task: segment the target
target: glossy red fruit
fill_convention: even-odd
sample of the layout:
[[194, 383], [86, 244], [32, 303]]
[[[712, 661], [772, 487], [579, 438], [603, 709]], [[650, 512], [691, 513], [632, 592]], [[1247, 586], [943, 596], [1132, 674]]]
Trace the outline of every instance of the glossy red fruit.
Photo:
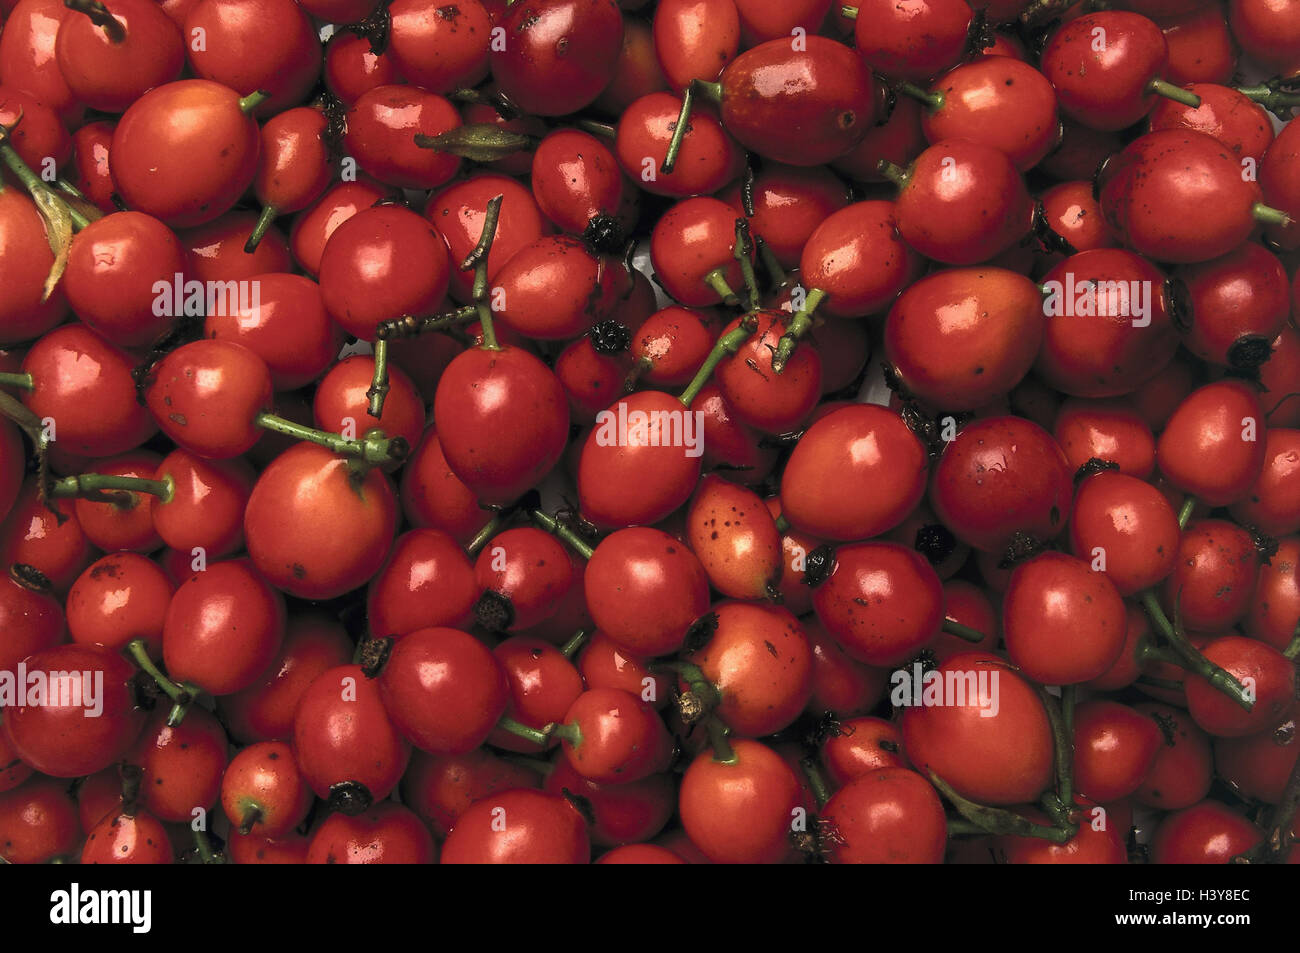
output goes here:
[[108, 815], [89, 831], [80, 856], [80, 864], [168, 864], [173, 862], [174, 855], [167, 829], [157, 817], [143, 807], [129, 807]]
[[819, 817], [840, 835], [831, 841], [829, 860], [833, 863], [903, 863], [942, 864], [947, 843], [947, 825], [942, 803], [934, 787], [918, 773], [902, 768], [883, 768], [855, 779], [840, 789], [823, 808]]
[[1291, 639], [1300, 616], [1300, 537], [1291, 536], [1280, 540], [1277, 551], [1268, 563], [1260, 566], [1252, 605], [1244, 622], [1244, 633], [1284, 651]]
[[34, 203], [17, 188], [8, 187], [0, 192], [0, 257], [4, 261], [6, 280], [0, 288], [0, 344], [6, 345], [34, 339], [59, 324], [67, 314], [68, 305], [61, 281], [46, 299], [44, 288], [55, 258], [44, 238], [45, 227]]
[[593, 254], [582, 241], [568, 236], [545, 236], [518, 250], [493, 278], [493, 295], [501, 295], [500, 320], [522, 335], [539, 340], [567, 340], [577, 337], [611, 314], [627, 284], [626, 271], [608, 256]]
[[458, 542], [445, 533], [434, 529], [414, 529], [398, 537], [369, 587], [367, 601], [369, 628], [373, 637], [400, 636], [422, 628], [448, 626], [468, 626], [472, 621], [474, 605], [483, 590], [476, 580], [473, 565]]
[[923, 82], [956, 64], [965, 50], [973, 14], [971, 7], [963, 0], [932, 0], [899, 4], [875, 0], [859, 5], [854, 25], [856, 46], [863, 59], [873, 70], [898, 79]]
[[18, 665], [29, 656], [53, 647], [64, 641], [67, 633], [63, 607], [53, 593], [47, 578], [32, 566], [12, 563], [5, 578], [0, 584], [0, 656], [0, 672], [16, 673]]
[[285, 611], [283, 599], [247, 560], [235, 560], [210, 564], [205, 571], [193, 575], [178, 588], [167, 610], [163, 636], [163, 659], [170, 677], [180, 682], [191, 683], [213, 695], [227, 695], [252, 685], [274, 660], [284, 637]]
[[840, 786], [878, 770], [886, 768], [907, 768], [909, 764], [903, 751], [902, 735], [896, 724], [877, 717], [860, 717], [839, 722], [837, 734], [833, 734], [823, 743], [820, 758], [827, 772], [828, 778], [834, 785]]
[[244, 345], [221, 339], [200, 339], [170, 352], [150, 371], [145, 393], [146, 403], [162, 430], [185, 449], [205, 458], [226, 459], [238, 456], [250, 449], [263, 434], [254, 419], [271, 407], [272, 386], [269, 372], [264, 361]]
[[53, 509], [40, 500], [34, 478], [25, 483], [21, 493], [0, 528], [0, 566], [21, 563], [33, 566], [47, 578], [54, 593], [65, 593], [91, 559], [90, 544], [76, 519], [74, 501], [65, 499], [52, 499]]
[[1030, 680], [1049, 685], [1071, 685], [1097, 678], [1113, 665], [1124, 645], [1127, 626], [1125, 606], [1117, 590], [1104, 574], [1092, 571], [1088, 563], [1065, 554], [1044, 553], [1016, 566], [1003, 599], [1003, 633], [1009, 658]]
[[1226, 631], [1239, 622], [1253, 604], [1260, 559], [1252, 533], [1226, 520], [1206, 519], [1191, 521], [1184, 530], [1178, 547], [1174, 570], [1164, 583], [1164, 601], [1171, 613], [1176, 605], [1186, 626], [1194, 631], [1211, 632]]
[[681, 93], [694, 79], [713, 81], [727, 64], [736, 56], [740, 45], [740, 16], [733, 0], [666, 0], [655, 6], [653, 25], [654, 49], [658, 64], [672, 89]]
[[497, 350], [474, 347], [457, 356], [445, 370], [434, 399], [434, 423], [449, 468], [474, 492], [482, 504], [509, 504], [540, 481], [560, 459], [568, 439], [568, 406], [564, 391], [553, 373], [538, 359], [519, 347], [506, 345]]
[[111, 148], [113, 182], [127, 207], [153, 216], [171, 227], [191, 227], [210, 222], [230, 210], [254, 179], [260, 148], [258, 124], [240, 108], [240, 94], [224, 85], [204, 79], [187, 79], [158, 86], [136, 99], [123, 115], [114, 133]]
[[66, 781], [38, 776], [11, 790], [0, 793], [0, 856], [12, 864], [34, 864], [47, 863], [57, 858], [67, 859], [74, 855], [83, 834], [78, 818], [77, 804], [69, 793]]
[[748, 49], [729, 64], [718, 79], [721, 84], [721, 116], [724, 127], [742, 146], [768, 159], [800, 166], [820, 165], [851, 151], [875, 122], [878, 94], [871, 72], [847, 46], [815, 34], [793, 44], [789, 38], [771, 40]]
[[350, 106], [364, 93], [376, 87], [398, 83], [400, 79], [391, 48], [379, 54], [372, 52], [369, 39], [361, 35], [347, 31], [339, 31], [332, 36], [325, 46], [323, 69], [323, 78], [326, 85], [345, 105]]
[[154, 217], [136, 212], [119, 212], [97, 220], [78, 233], [71, 246], [64, 284], [71, 306], [85, 323], [121, 348], [148, 346], [168, 328], [176, 314], [165, 294], [171, 290], [175, 278], [186, 269], [186, 253], [173, 232]]
[[1268, 730], [1282, 723], [1294, 708], [1296, 701], [1296, 672], [1294, 664], [1276, 649], [1256, 640], [1232, 635], [1213, 640], [1202, 650], [1206, 658], [1226, 671], [1245, 687], [1247, 697], [1253, 699], [1253, 708], [1248, 712], [1232, 698], [1201, 676], [1189, 675], [1185, 682], [1189, 714], [1206, 733], [1220, 737], [1240, 737]]
[[69, 591], [67, 601], [68, 629], [73, 641], [120, 650], [135, 638], [143, 639], [151, 657], [161, 657], [164, 619], [175, 588], [154, 561], [133, 553], [116, 553], [98, 559], [80, 575]]
[[[368, 392], [374, 379], [375, 359], [368, 355], [352, 355], [340, 361], [319, 379], [313, 403], [314, 422], [318, 429], [354, 438], [372, 428], [379, 428], [388, 438], [401, 437], [410, 447], [418, 443], [425, 429], [425, 403], [410, 378], [398, 367], [389, 368], [389, 387], [382, 414], [377, 418], [370, 416], [368, 409]], [[382, 465], [386, 471], [393, 471], [401, 464], [395, 461]]]
[[[1129, 249], [1156, 260], [1178, 263], [1201, 262], [1227, 254], [1241, 244], [1256, 227], [1257, 206], [1265, 199], [1259, 183], [1243, 174], [1242, 161], [1226, 147], [1205, 133], [1181, 130], [1163, 130], [1147, 134], [1132, 143], [1106, 166], [1101, 176], [1100, 202], [1107, 224]], [[1183, 222], [1168, 214], [1172, 209], [1202, 207], [1207, 211], [1193, 222]]]
[[[184, 32], [189, 41], [187, 57], [195, 75], [224, 84], [244, 96], [261, 90], [270, 96], [256, 109], [259, 116], [270, 116], [302, 102], [319, 78], [323, 53], [316, 32], [305, 10], [291, 0], [199, 0], [185, 18]], [[195, 43], [196, 31], [202, 31], [205, 43]]]
[[835, 550], [830, 575], [814, 589], [813, 606], [821, 623], [849, 657], [872, 666], [894, 666], [911, 659], [937, 636], [943, 620], [943, 585], [928, 561], [916, 551], [894, 543], [870, 542], [844, 545]]
[[[1128, 860], [1125, 838], [1128, 829], [1110, 818], [1104, 808], [1098, 805], [1082, 808], [1078, 832], [1064, 844], [1056, 844], [1044, 838], [1008, 835], [998, 838], [994, 849], [999, 861], [1011, 864], [1127, 864]], [[1041, 811], [1032, 808], [1020, 813], [1035, 822], [1047, 826], [1051, 825], [1050, 819]]]
[[65, 122], [76, 122], [83, 114], [83, 108], [72, 93], [58, 66], [55, 53], [58, 33], [65, 18], [77, 16], [55, 0], [20, 0], [9, 12], [6, 28], [0, 36], [0, 84], [26, 90], [60, 115]]
[[679, 794], [679, 808], [683, 826], [692, 843], [713, 863], [778, 863], [789, 853], [791, 825], [804, 798], [799, 781], [780, 755], [762, 743], [742, 738], [733, 742], [734, 761], [718, 761], [710, 750], [697, 755], [685, 772]]
[[1075, 710], [1074, 776], [1078, 791], [1083, 796], [1098, 802], [1108, 802], [1127, 797], [1139, 788], [1149, 773], [1161, 743], [1161, 732], [1153, 720], [1125, 705], [1104, 698], [1080, 703]]
[[[556, 646], [537, 638], [523, 635], [505, 639], [493, 651], [505, 671], [510, 689], [510, 698], [505, 715], [531, 728], [540, 729], [553, 722], [559, 722], [584, 689], [582, 678], [573, 664]], [[496, 747], [519, 752], [537, 752], [541, 746], [536, 742], [498, 727], [489, 737], [489, 743]], [[558, 737], [552, 735], [546, 747], [558, 745]]]
[[1270, 804], [1281, 804], [1289, 777], [1297, 759], [1297, 740], [1295, 719], [1289, 719], [1270, 731], [1235, 739], [1215, 739], [1213, 745], [1213, 768], [1233, 789], [1246, 797]]
[[437, 231], [417, 214], [401, 206], [383, 206], [360, 210], [332, 232], [320, 259], [321, 296], [327, 312], [344, 330], [364, 340], [374, 340], [378, 323], [408, 315], [425, 316], [435, 313], [450, 283], [450, 266], [445, 245]]
[[681, 646], [688, 629], [709, 607], [708, 579], [699, 561], [686, 545], [658, 529], [639, 527], [613, 532], [598, 545], [588, 563], [584, 576], [587, 606], [597, 627], [615, 643], [636, 655], [648, 657], [672, 653]]
[[448, 152], [417, 146], [416, 136], [436, 137], [462, 126], [460, 115], [446, 98], [415, 86], [387, 85], [373, 88], [362, 94], [348, 111], [344, 144], [361, 169], [384, 184], [405, 189], [432, 189], [445, 184], [455, 176], [461, 164], [460, 157]]
[[462, 755], [436, 756], [419, 751], [414, 752], [401, 784], [402, 801], [428, 824], [437, 838], [445, 839], [460, 816], [474, 803], [494, 794], [519, 788], [539, 788], [541, 779], [537, 773], [525, 767], [511, 763], [483, 747]]
[[511, 6], [499, 26], [505, 31], [506, 42], [491, 48], [490, 59], [492, 75], [503, 94], [523, 112], [541, 116], [558, 116], [576, 112], [593, 102], [613, 78], [623, 41], [623, 16], [614, 0], [534, 0]]
[[1151, 718], [1160, 730], [1162, 742], [1146, 778], [1134, 796], [1139, 803], [1162, 810], [1182, 810], [1200, 801], [1208, 794], [1215, 771], [1215, 759], [1209, 738], [1191, 720], [1187, 713], [1170, 706], [1153, 703], [1135, 705], [1135, 710]]
[[565, 798], [527, 789], [516, 789], [492, 794], [474, 804], [460, 816], [443, 846], [441, 864], [585, 864], [590, 862], [590, 841], [586, 824], [581, 815]]
[[1181, 536], [1176, 515], [1165, 495], [1146, 482], [1121, 473], [1102, 471], [1089, 477], [1079, 486], [1070, 518], [1070, 548], [1072, 553], [1106, 575], [1122, 597], [1133, 595], [1162, 581], [1174, 570]]
[[[1168, 60], [1168, 48], [1159, 27], [1147, 17], [1126, 11], [1102, 11], [1081, 16], [1064, 25], [1052, 36], [1042, 54], [1042, 72], [1052, 82], [1063, 115], [1093, 129], [1108, 131], [1122, 129], [1135, 123], [1150, 111], [1158, 97], [1151, 84], [1165, 72]], [[1098, 43], [1096, 30], [1102, 30]]]
[[715, 109], [705, 102], [694, 107], [674, 165], [669, 173], [662, 169], [681, 109], [681, 97], [665, 92], [652, 92], [633, 101], [619, 117], [614, 149], [624, 174], [646, 192], [679, 198], [715, 192], [734, 180], [744, 167], [744, 152], [724, 128]]
[[1291, 309], [1287, 291], [1286, 272], [1280, 260], [1259, 243], [1247, 242], [1218, 259], [1175, 269], [1172, 278], [1180, 285], [1175, 290], [1180, 296], [1175, 317], [1187, 348], [1202, 359], [1220, 365], [1247, 371], [1267, 361], [1271, 355], [1271, 343], [1282, 330]]
[[[660, 391], [639, 391], [622, 399], [598, 415], [597, 422], [582, 447], [577, 476], [580, 508], [583, 516], [603, 529], [658, 523], [688, 500], [700, 475], [701, 431], [696, 414], [687, 410], [678, 399]], [[634, 496], [624, 490], [635, 481], [639, 490]]]
[[100, 457], [116, 455], [136, 447], [154, 433], [156, 428], [147, 411], [136, 402], [134, 382], [131, 373], [136, 360], [82, 324], [71, 324], [47, 333], [32, 346], [23, 361], [22, 370], [32, 375], [35, 387], [22, 395], [24, 404], [40, 419], [53, 418], [56, 428], [57, 448], [85, 456]]
[[620, 785], [634, 783], [666, 769], [672, 757], [673, 743], [659, 715], [638, 697], [620, 689], [589, 689], [577, 697], [562, 719], [561, 748], [568, 763], [577, 775], [594, 783]]
[[509, 695], [507, 680], [499, 662], [482, 642], [459, 630], [447, 628], [427, 628], [408, 633], [395, 643], [378, 681], [380, 693], [394, 726], [418, 749], [438, 755], [459, 755], [474, 750], [484, 742], [505, 710]]
[[360, 481], [354, 476], [351, 462], [314, 443], [299, 443], [280, 455], [263, 471], [253, 489], [245, 511], [244, 526], [249, 555], [255, 565], [274, 586], [293, 596], [317, 600], [333, 598], [367, 583], [380, 568], [391, 547], [397, 521], [396, 494], [391, 482], [380, 469], [370, 469]]
[[1067, 400], [1060, 406], [1053, 428], [1053, 435], [1065, 454], [1070, 465], [1077, 470], [1090, 460], [1100, 460], [1118, 465], [1119, 472], [1140, 478], [1148, 478], [1155, 465], [1155, 439], [1143, 415], [1126, 400], [1114, 398], [1095, 400]]
[[378, 683], [366, 677], [359, 665], [344, 665], [321, 672], [301, 696], [294, 718], [292, 747], [301, 773], [317, 796], [350, 809], [357, 806], [364, 810], [371, 803], [381, 801], [397, 786], [409, 760], [410, 746], [394, 727], [383, 704]]
[[[136, 708], [132, 683], [136, 670], [118, 653], [101, 647], [67, 644], [36, 652], [21, 663], [27, 673], [26, 680], [15, 677], [13, 686], [26, 685], [25, 696], [6, 701], [2, 730], [19, 758], [43, 774], [64, 778], [93, 774], [122, 757], [141, 732], [145, 715]], [[38, 686], [44, 691], [41, 696], [32, 694]]]
[[387, 8], [391, 23], [387, 53], [397, 71], [410, 82], [432, 92], [441, 94], [455, 89], [476, 87], [487, 75], [490, 37], [492, 21], [484, 5], [475, 0], [458, 0], [455, 4], [439, 5], [421, 0], [397, 0]]
[[[812, 688], [812, 649], [801, 625], [785, 608], [750, 603], [728, 602], [719, 605], [701, 623], [703, 645], [690, 651], [685, 660], [699, 667], [702, 675], [722, 693], [716, 714], [740, 737], [764, 737], [787, 727], [807, 706]], [[680, 690], [689, 687], [683, 680]]]
[[59, 30], [54, 51], [58, 68], [74, 97], [89, 108], [112, 113], [122, 112], [148, 90], [178, 79], [185, 61], [185, 45], [178, 25], [152, 0], [114, 0], [108, 11], [123, 35], [116, 37], [84, 15], [71, 16]]
[[340, 813], [332, 814], [315, 833], [308, 848], [305, 862], [309, 864], [432, 864], [436, 859], [437, 851], [429, 830], [411, 810], [391, 801], [382, 801], [355, 817]]
[[167, 706], [158, 705], [126, 761], [141, 768], [140, 804], [162, 821], [188, 824], [194, 820], [196, 807], [206, 811], [216, 804], [228, 762], [229, 743], [225, 731], [213, 715], [201, 707], [188, 710], [182, 723], [174, 727], [168, 725], [169, 713]]
[[1295, 3], [1284, 0], [1231, 0], [1228, 5], [1228, 23], [1233, 35], [1246, 53], [1269, 72], [1291, 75], [1300, 67], [1300, 31], [1295, 22], [1297, 10]]
[[1034, 368], [1045, 383], [1069, 395], [1081, 397], [1105, 397], [1129, 393], [1155, 376], [1173, 357], [1178, 343], [1164, 286], [1164, 274], [1141, 257], [1120, 249], [1104, 248], [1073, 254], [1050, 271], [1043, 282], [1048, 291], [1042, 305], [1046, 319], [1042, 347]]
[[1047, 431], [1020, 417], [997, 417], [978, 420], [964, 428], [945, 448], [931, 479], [929, 501], [937, 516], [960, 539], [978, 549], [998, 554], [1020, 533], [1044, 540], [1054, 538], [1066, 524], [1072, 494], [1071, 475], [1065, 456]]
[[1050, 82], [1032, 65], [1010, 57], [985, 55], [968, 63], [957, 66], [933, 83], [930, 90], [931, 101], [922, 118], [922, 126], [927, 140], [933, 144], [948, 139], [967, 138], [992, 146], [1005, 154], [1022, 173], [1036, 165], [1059, 143], [1061, 132], [1057, 112], [1056, 94]]
[[292, 736], [294, 715], [299, 699], [317, 675], [326, 670], [346, 664], [352, 657], [354, 647], [342, 625], [333, 618], [315, 610], [295, 611], [289, 618], [280, 651], [275, 660], [254, 683], [244, 690], [220, 698], [219, 707], [231, 736], [235, 741], [250, 743], [274, 740], [289, 740]]
[[990, 146], [963, 138], [938, 142], [920, 154], [908, 169], [898, 174], [900, 190], [895, 204], [899, 231], [906, 242], [925, 257], [950, 265], [968, 265], [989, 260], [1009, 249], [1029, 232], [1034, 206], [1016, 169], [1004, 153]]
[[269, 839], [283, 838], [305, 820], [313, 800], [312, 792], [299, 772], [289, 745], [281, 740], [249, 745], [232, 758], [222, 778], [220, 794], [222, 808], [234, 828], [244, 835], [254, 835]]
[[[998, 657], [982, 653], [968, 653], [950, 658], [933, 671], [931, 692], [946, 704], [924, 704], [925, 684], [911, 686], [911, 697], [902, 717], [903, 744], [910, 760], [921, 774], [935, 773], [965, 797], [987, 804], [1015, 804], [1035, 801], [1051, 781], [1053, 754], [1052, 734], [1047, 714], [1036, 689]], [[905, 687], [895, 678], [895, 692]]]
[[[749, 316], [756, 322], [756, 329], [740, 346], [735, 354], [724, 358], [715, 371], [716, 382], [736, 417], [749, 426], [766, 433], [785, 433], [796, 429], [811, 413], [822, 393], [821, 357], [817, 349], [809, 346], [796, 347], [778, 374], [774, 368], [774, 360], [781, 337], [789, 330], [788, 312], [762, 309]], [[729, 333], [741, 325], [739, 318], [727, 325], [723, 333]]]
[[[811, 425], [794, 448], [782, 477], [781, 508], [789, 523], [798, 530], [823, 539], [846, 541], [879, 535], [898, 525], [923, 497], [928, 461], [924, 448], [896, 413], [868, 403], [834, 410]], [[845, 496], [843, 486], [872, 487], [871, 492], [855, 492]]]
[[1154, 833], [1151, 845], [1151, 862], [1161, 864], [1225, 864], [1262, 842], [1264, 833], [1248, 820], [1218, 801], [1207, 799], [1197, 804], [1166, 816]]
[[215, 461], [202, 459], [183, 449], [177, 449], [161, 462], [153, 475], [153, 479], [171, 483], [170, 498], [156, 502], [151, 510], [155, 530], [166, 544], [192, 558], [199, 555], [194, 549], [200, 548], [205, 558], [216, 558], [229, 555], [243, 547], [243, 514], [254, 480], [252, 469], [241, 459]]
[[[314, 277], [319, 274], [321, 257], [325, 246], [335, 230], [344, 222], [363, 209], [371, 207], [386, 198], [395, 198], [397, 190], [386, 187], [363, 175], [355, 181], [337, 183], [295, 218], [290, 234], [293, 256], [305, 272]], [[258, 246], [259, 250], [267, 245], [265, 240]]]
[[885, 327], [885, 352], [906, 392], [932, 406], [948, 411], [974, 410], [1009, 392], [1024, 377], [1037, 356], [1044, 326], [1042, 295], [1028, 278], [1000, 268], [949, 269], [921, 279], [905, 290], [890, 310]]
[[1212, 506], [1228, 505], [1246, 495], [1263, 470], [1265, 450], [1263, 415], [1257, 388], [1249, 382], [1229, 378], [1205, 385], [1193, 392], [1175, 409], [1157, 443], [1157, 459], [1161, 472], [1177, 488]]

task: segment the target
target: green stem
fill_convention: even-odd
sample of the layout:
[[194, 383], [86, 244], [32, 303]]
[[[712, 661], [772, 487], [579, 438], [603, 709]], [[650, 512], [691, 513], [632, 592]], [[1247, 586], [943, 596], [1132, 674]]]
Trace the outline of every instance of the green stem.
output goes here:
[[86, 15], [94, 25], [103, 29], [108, 39], [116, 46], [122, 43], [128, 38], [124, 27], [99, 0], [64, 0], [64, 6], [70, 10]]
[[895, 90], [926, 105], [931, 112], [936, 112], [943, 107], [945, 99], [943, 93], [938, 91], [930, 92], [912, 83], [904, 81], [894, 84]]
[[499, 530], [503, 522], [502, 513], [495, 513], [488, 521], [473, 537], [466, 547], [467, 554], [471, 557], [475, 557]]
[[545, 729], [539, 730], [523, 724], [508, 716], [503, 716], [497, 723], [497, 727], [533, 743], [544, 750], [549, 744], [551, 731], [555, 728], [554, 724], [548, 725]]
[[751, 240], [748, 221], [743, 217], [737, 217], [735, 224], [735, 239], [733, 255], [738, 263], [742, 274], [742, 279], [746, 292], [746, 310], [751, 311], [757, 310], [761, 301], [752, 260], [753, 244]]
[[342, 436], [295, 423], [268, 412], [262, 412], [253, 419], [257, 426], [298, 440], [316, 443], [340, 455], [357, 459], [373, 466], [403, 461], [411, 448], [403, 437], [386, 437], [380, 430], [370, 430], [360, 439], [349, 439]]
[[1260, 224], [1269, 226], [1284, 227], [1292, 223], [1291, 217], [1284, 211], [1259, 203], [1255, 203], [1251, 210], [1253, 218]]
[[665, 157], [660, 166], [660, 172], [666, 175], [672, 173], [685, 135], [688, 129], [690, 116], [693, 108], [696, 81], [692, 80], [682, 92], [682, 103], [673, 133], [668, 146]]
[[488, 202], [479, 243], [461, 265], [462, 270], [474, 269], [473, 297], [481, 328], [482, 348], [486, 350], [501, 350], [495, 334], [488, 297], [488, 257], [494, 240], [504, 195], [499, 194]]
[[18, 372], [0, 372], [0, 387], [14, 387], [23, 390], [29, 391], [34, 390], [35, 385], [32, 375], [28, 373]]
[[831, 795], [825, 779], [815, 758], [810, 755], [801, 759], [800, 765], [819, 807], [823, 807], [830, 799]]
[[908, 170], [886, 159], [880, 159], [877, 164], [877, 172], [883, 177], [900, 188], [905, 186], [909, 178]]
[[580, 630], [560, 647], [560, 652], [567, 658], [572, 659], [577, 653], [587, 640], [589, 633], [585, 630]]
[[478, 318], [478, 310], [474, 303], [448, 312], [423, 318], [407, 315], [380, 323], [376, 329], [376, 340], [388, 340], [416, 336], [423, 333], [440, 331], [468, 323]]
[[842, 5], [840, 8], [840, 15], [847, 19], [856, 20], [859, 12], [858, 8], [854, 6]]
[[1197, 502], [1195, 498], [1191, 496], [1187, 496], [1180, 508], [1177, 519], [1180, 529], [1185, 529], [1191, 517]]
[[722, 360], [738, 351], [741, 346], [756, 330], [757, 322], [753, 315], [746, 315], [737, 327], [720, 336], [693, 379], [678, 398], [685, 408], [689, 408]]
[[382, 415], [385, 401], [390, 388], [388, 370], [388, 341], [384, 339], [376, 339], [373, 346], [374, 367], [371, 386], [367, 392], [368, 402], [368, 415], [378, 420]]
[[65, 211], [72, 223], [74, 230], [80, 230], [90, 224], [90, 220], [78, 209], [64, 200], [42, 179], [27, 164], [8, 141], [8, 130], [0, 140], [0, 157], [28, 192], [35, 198], [35, 193], [42, 193], [48, 202], [59, 207], [61, 211]]
[[1292, 117], [1292, 112], [1296, 106], [1300, 106], [1300, 93], [1274, 88], [1265, 83], [1256, 86], [1244, 87], [1237, 87], [1237, 91], [1254, 101], [1283, 121], [1289, 121]]
[[192, 696], [181, 686], [173, 681], [161, 671], [149, 656], [143, 639], [135, 639], [128, 643], [127, 651], [134, 663], [142, 670], [152, 677], [159, 686], [177, 705], [186, 704], [192, 700]]
[[198, 856], [203, 864], [219, 864], [225, 862], [222, 858], [212, 850], [210, 842], [205, 831], [201, 830], [194, 830], [194, 839]]
[[1201, 98], [1195, 94], [1172, 84], [1162, 79], [1157, 78], [1152, 80], [1148, 87], [1148, 91], [1196, 109], [1201, 106]]
[[592, 547], [567, 525], [539, 509], [530, 514], [533, 521], [539, 526], [564, 542], [586, 560], [590, 559], [595, 551]]
[[972, 643], [979, 643], [984, 641], [987, 636], [983, 633], [950, 619], [945, 618], [941, 627], [942, 631]]
[[89, 201], [81, 191], [61, 176], [55, 179], [55, 187], [66, 194], [78, 199], [85, 201]]
[[732, 306], [740, 306], [740, 300], [726, 280], [722, 266], [706, 274], [703, 281], [721, 297], [723, 303]]
[[726, 764], [735, 764], [739, 762], [728, 739], [730, 732], [729, 728], [717, 716], [709, 716], [707, 720], [707, 729], [711, 745], [713, 749], [715, 762]]
[[557, 738], [568, 743], [571, 747], [576, 748], [580, 747], [583, 741], [583, 737], [580, 727], [575, 723], [551, 723], [542, 732], [550, 737]]
[[934, 786], [955, 806], [961, 816], [986, 833], [997, 835], [1031, 836], [1045, 839], [1057, 844], [1065, 844], [1078, 833], [1077, 825], [1072, 823], [1067, 826], [1061, 827], [1038, 824], [1010, 811], [978, 804], [959, 795], [947, 782], [931, 771], [929, 777]]
[[244, 249], [245, 253], [252, 254], [257, 248], [266, 233], [278, 215], [278, 210], [274, 205], [268, 204], [262, 210], [253, 230], [245, 244]]
[[768, 245], [760, 236], [755, 238], [758, 254], [768, 275], [771, 287], [779, 287], [785, 283], [787, 276], [775, 254]]
[[239, 99], [238, 103], [240, 111], [246, 115], [250, 114], [269, 98], [270, 94], [265, 91], [259, 90]]
[[612, 141], [617, 137], [617, 129], [612, 125], [594, 120], [585, 118], [574, 121], [573, 125], [582, 130], [599, 137]]
[[781, 373], [800, 340], [812, 328], [812, 315], [826, 296], [826, 292], [821, 289], [815, 288], [808, 292], [803, 307], [790, 318], [771, 361], [772, 368], [775, 373]]
[[791, 527], [789, 522], [783, 513], [775, 518], [774, 524], [777, 531], [783, 534], [787, 533]]
[[1179, 663], [1181, 667], [1207, 680], [1211, 685], [1231, 698], [1246, 711], [1251, 711], [1255, 703], [1248, 699], [1241, 683], [1228, 672], [1208, 659], [1188, 641], [1178, 625], [1171, 624], [1160, 606], [1155, 593], [1150, 589], [1141, 594], [1141, 602], [1148, 615], [1179, 657]]
[[1287, 646], [1282, 652], [1285, 657], [1291, 660], [1295, 660], [1300, 654], [1300, 622], [1298, 622], [1292, 638]]
[[170, 503], [174, 496], [174, 484], [170, 477], [160, 481], [138, 477], [93, 473], [65, 477], [51, 484], [48, 491], [49, 496], [57, 498], [79, 497], [92, 499], [106, 492], [121, 491], [153, 495], [164, 503]]

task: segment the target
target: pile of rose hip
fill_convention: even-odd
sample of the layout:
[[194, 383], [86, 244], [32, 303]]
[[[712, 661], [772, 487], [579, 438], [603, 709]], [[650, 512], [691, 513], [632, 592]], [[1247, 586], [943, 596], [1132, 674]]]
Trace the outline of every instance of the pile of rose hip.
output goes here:
[[313, 863], [1280, 862], [1299, 857], [1296, 657], [1300, 652], [1300, 341], [1291, 276], [1300, 242], [1300, 126], [1300, 0], [990, 0], [861, 0], [513, 0], [0, 0], [0, 564], [0, 856], [4, 861]]

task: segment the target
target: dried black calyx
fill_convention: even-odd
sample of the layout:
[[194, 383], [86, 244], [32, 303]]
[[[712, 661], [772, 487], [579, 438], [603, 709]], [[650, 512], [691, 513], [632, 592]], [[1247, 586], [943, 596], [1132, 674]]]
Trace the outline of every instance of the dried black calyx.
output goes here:
[[626, 242], [626, 234], [623, 225], [613, 216], [606, 214], [599, 214], [591, 218], [583, 232], [582, 240], [591, 251], [613, 255], [622, 255]]
[[804, 584], [811, 587], [816, 587], [826, 580], [833, 571], [835, 564], [834, 552], [831, 546], [823, 545], [806, 554], [805, 563]]
[[913, 547], [933, 565], [937, 566], [950, 557], [956, 548], [957, 542], [956, 538], [950, 530], [941, 524], [925, 524], [917, 530]]
[[515, 611], [509, 598], [492, 590], [486, 590], [475, 604], [474, 611], [478, 623], [485, 629], [491, 632], [504, 632], [513, 625], [515, 618]]
[[631, 332], [624, 324], [615, 319], [609, 319], [596, 323], [588, 334], [593, 348], [598, 354], [611, 355], [627, 351], [630, 347], [632, 340]]

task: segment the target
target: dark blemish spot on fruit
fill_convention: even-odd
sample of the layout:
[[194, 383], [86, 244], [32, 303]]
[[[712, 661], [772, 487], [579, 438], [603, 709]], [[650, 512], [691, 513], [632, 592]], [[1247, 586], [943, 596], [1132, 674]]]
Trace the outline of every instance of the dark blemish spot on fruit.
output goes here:
[[268, 753], [268, 759], [273, 761], [278, 760], [279, 756], [278, 752], [273, 751]]
[[168, 416], [170, 420], [180, 426], [187, 426], [187, 420], [185, 416], [180, 414], [169, 414]]
[[764, 644], [768, 652], [774, 657], [779, 657], [779, 653], [773, 643], [765, 639]]
[[299, 563], [293, 563], [291, 569], [292, 573], [295, 578], [300, 580], [306, 577], [307, 573], [305, 567]]
[[543, 656], [543, 651], [539, 648], [535, 648], [531, 650], [531, 656], [535, 659], [539, 659]]

